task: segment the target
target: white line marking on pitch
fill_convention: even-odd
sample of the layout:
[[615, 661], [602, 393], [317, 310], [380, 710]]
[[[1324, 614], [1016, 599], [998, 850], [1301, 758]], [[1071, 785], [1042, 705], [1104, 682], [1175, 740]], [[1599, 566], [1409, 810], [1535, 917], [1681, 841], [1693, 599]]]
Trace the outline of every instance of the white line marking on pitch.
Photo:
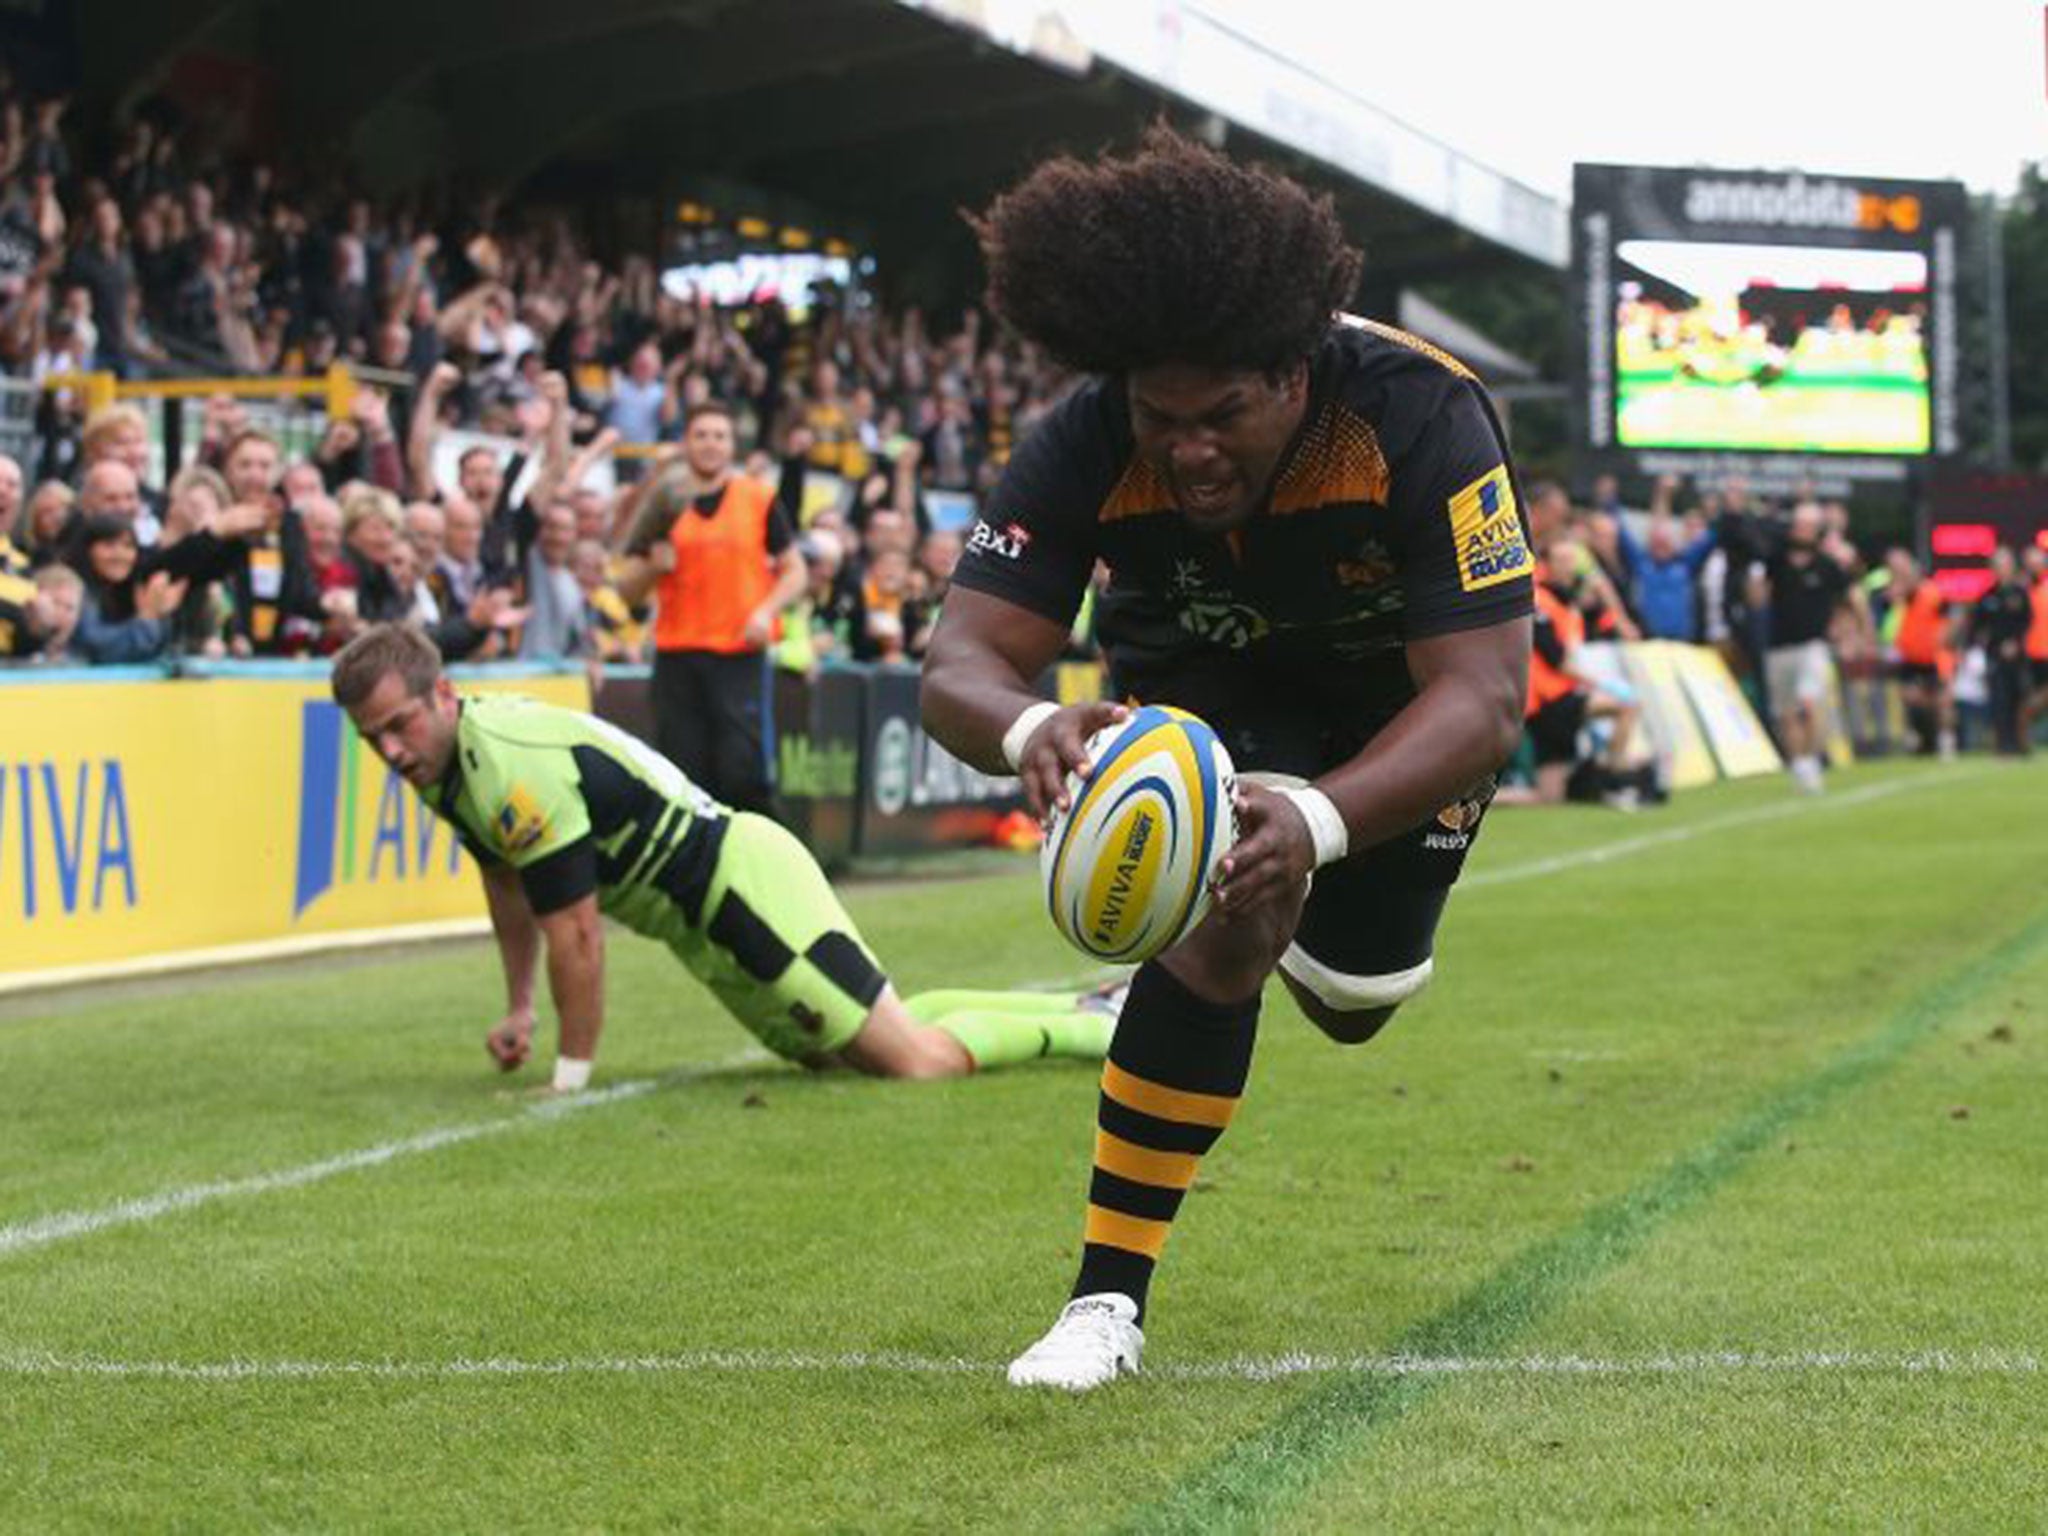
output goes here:
[[[664, 1078], [632, 1081], [588, 1094], [536, 1104], [519, 1116], [437, 1129], [278, 1172], [178, 1187], [93, 1210], [58, 1213], [0, 1228], [0, 1259], [121, 1226], [138, 1224], [221, 1200], [301, 1187], [339, 1175], [548, 1121], [565, 1114], [603, 1107], [646, 1093], [656, 1087], [771, 1058], [756, 1047], [706, 1067], [688, 1069]], [[1505, 883], [1582, 866], [1601, 864], [1717, 831], [1775, 820], [1809, 811], [1853, 806], [1923, 786], [1952, 783], [1973, 775], [1945, 774], [1868, 786], [1821, 801], [1793, 800], [1554, 857], [1477, 872], [1460, 881], [1464, 889]]]
[[1965, 773], [1932, 775], [1866, 786], [1819, 799], [1799, 798], [1562, 854], [1494, 869], [1482, 869], [1461, 878], [1456, 889], [1465, 890], [1515, 882], [1571, 869], [1605, 864], [1659, 847], [1685, 842], [1713, 833], [1814, 812], [1855, 807], [1896, 794], [1923, 788], [1950, 786], [1966, 778], [1982, 777], [1983, 769]]
[[[213, 1382], [367, 1379], [423, 1380], [624, 1375], [779, 1374], [997, 1375], [1002, 1362], [879, 1351], [812, 1353], [734, 1349], [665, 1354], [555, 1359], [482, 1358], [443, 1361], [230, 1359], [218, 1361], [125, 1360], [28, 1352], [0, 1353], [0, 1375], [23, 1377], [87, 1377]], [[1316, 1375], [1622, 1377], [1734, 1374], [1871, 1374], [2032, 1375], [2042, 1371], [2041, 1357], [2027, 1350], [1982, 1349], [1889, 1352], [1812, 1350], [1781, 1353], [1718, 1351], [1615, 1358], [1539, 1354], [1497, 1357], [1292, 1354], [1155, 1364], [1146, 1374], [1166, 1380], [1269, 1381]]]
[[518, 1115], [431, 1130], [292, 1168], [240, 1178], [177, 1187], [91, 1210], [56, 1213], [0, 1228], [0, 1258], [121, 1226], [141, 1223], [222, 1200], [297, 1188], [408, 1156], [548, 1123], [563, 1117], [637, 1098], [658, 1088], [773, 1058], [756, 1046], [709, 1065], [684, 1069], [657, 1079], [633, 1080], [590, 1092], [535, 1102]]

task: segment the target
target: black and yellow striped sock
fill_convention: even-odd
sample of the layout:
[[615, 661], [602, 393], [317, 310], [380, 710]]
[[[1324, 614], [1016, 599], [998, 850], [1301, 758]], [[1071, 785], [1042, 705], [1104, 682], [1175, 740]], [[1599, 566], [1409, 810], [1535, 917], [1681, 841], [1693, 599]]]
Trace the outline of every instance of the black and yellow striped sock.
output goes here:
[[1143, 1315], [1150, 1278], [1182, 1200], [1194, 1181], [1201, 1158], [1221, 1135], [1235, 1111], [1249, 1071], [1259, 1012], [1259, 996], [1223, 1006], [1198, 998], [1155, 961], [1136, 973], [1102, 1073], [1095, 1155], [1082, 1261], [1073, 1296], [1109, 1291], [1130, 1295]]

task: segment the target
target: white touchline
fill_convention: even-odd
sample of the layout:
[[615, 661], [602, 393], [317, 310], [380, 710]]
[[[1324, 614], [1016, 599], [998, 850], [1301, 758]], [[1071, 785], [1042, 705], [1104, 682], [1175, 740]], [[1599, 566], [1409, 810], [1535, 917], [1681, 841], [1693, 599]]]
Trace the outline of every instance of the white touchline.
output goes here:
[[1456, 888], [1460, 891], [1513, 882], [1582, 867], [1602, 865], [1662, 846], [1685, 842], [1709, 834], [1814, 812], [1848, 808], [1919, 788], [1951, 786], [1963, 778], [1980, 776], [1983, 769], [1965, 774], [1935, 774], [1871, 785], [1818, 799], [1802, 798], [1776, 803], [1657, 832], [1631, 837], [1565, 854], [1475, 872], [1460, 879]]
[[[438, 1129], [278, 1172], [179, 1187], [92, 1210], [59, 1213], [0, 1228], [0, 1259], [124, 1225], [137, 1224], [221, 1200], [304, 1186], [341, 1174], [540, 1123], [563, 1115], [631, 1099], [658, 1086], [773, 1058], [752, 1047], [722, 1061], [651, 1080], [628, 1082], [594, 1092], [536, 1104], [519, 1116]], [[1915, 788], [1951, 784], [1968, 775], [1944, 773], [1868, 786], [1821, 800], [1792, 800], [1571, 853], [1475, 873], [1459, 882], [1464, 889], [1501, 884], [1582, 866], [1600, 864], [1710, 833], [1813, 811], [1853, 806]]]
[[0, 1228], [0, 1258], [122, 1226], [150, 1222], [164, 1216], [227, 1199], [296, 1188], [405, 1157], [554, 1121], [568, 1115], [608, 1106], [646, 1094], [656, 1088], [771, 1059], [768, 1053], [754, 1046], [715, 1063], [686, 1068], [658, 1079], [632, 1080], [598, 1090], [536, 1102], [515, 1116], [435, 1129], [295, 1167], [257, 1175], [176, 1187], [91, 1210], [56, 1213]]
[[[491, 1358], [438, 1361], [229, 1359], [216, 1361], [128, 1360], [27, 1351], [0, 1352], [0, 1375], [20, 1377], [91, 1377], [206, 1382], [374, 1379], [435, 1380], [626, 1375], [777, 1374], [998, 1375], [1002, 1362], [881, 1350], [821, 1353], [742, 1349], [706, 1349], [673, 1353], [548, 1359]], [[2032, 1375], [2043, 1370], [2040, 1356], [2024, 1349], [1916, 1350], [1912, 1351], [1810, 1350], [1784, 1352], [1708, 1351], [1625, 1357], [1532, 1354], [1494, 1357], [1290, 1354], [1153, 1364], [1146, 1375], [1176, 1381], [1269, 1381], [1308, 1376], [1478, 1376], [1609, 1377], [1743, 1374]]]

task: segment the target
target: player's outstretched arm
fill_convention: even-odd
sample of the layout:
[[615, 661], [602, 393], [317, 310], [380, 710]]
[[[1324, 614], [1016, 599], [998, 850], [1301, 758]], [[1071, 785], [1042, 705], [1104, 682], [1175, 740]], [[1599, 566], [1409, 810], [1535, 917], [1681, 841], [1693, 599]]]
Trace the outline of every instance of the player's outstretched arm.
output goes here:
[[1318, 783], [1343, 815], [1353, 848], [1366, 847], [1410, 829], [1495, 771], [1513, 754], [1522, 730], [1531, 642], [1531, 620], [1522, 616], [1501, 623], [1409, 641], [1407, 663], [1418, 693], [1387, 728], [1375, 737], [1364, 752]]
[[[1342, 819], [1344, 849], [1360, 850], [1408, 831], [1499, 768], [1513, 751], [1521, 733], [1531, 630], [1530, 619], [1521, 617], [1498, 624], [1409, 641], [1406, 654], [1418, 695], [1354, 758], [1314, 782]], [[1243, 912], [1297, 889], [1303, 873], [1324, 859], [1316, 850], [1318, 839], [1302, 808], [1286, 798], [1246, 786], [1243, 790], [1242, 835], [1225, 861], [1215, 894], [1221, 913]]]
[[505, 864], [484, 864], [479, 867], [505, 980], [507, 1001], [505, 1017], [486, 1037], [487, 1048], [503, 1071], [512, 1071], [529, 1059], [534, 1022], [534, 981], [541, 940], [540, 930], [526, 899], [517, 872]]
[[1069, 629], [1025, 608], [989, 594], [956, 586], [949, 594], [924, 664], [920, 706], [926, 730], [952, 753], [983, 772], [1019, 774], [1031, 813], [1043, 817], [1053, 805], [1065, 806], [1065, 774], [1088, 771], [1084, 747], [1089, 735], [1129, 713], [1122, 705], [1097, 702], [1056, 708], [1038, 694], [1034, 681], [1060, 656]]
[[559, 1090], [576, 1090], [586, 1085], [604, 1022], [604, 936], [596, 895], [591, 893], [559, 909], [540, 915], [537, 922], [546, 942], [549, 984], [558, 1019], [558, 1054], [553, 1086]]

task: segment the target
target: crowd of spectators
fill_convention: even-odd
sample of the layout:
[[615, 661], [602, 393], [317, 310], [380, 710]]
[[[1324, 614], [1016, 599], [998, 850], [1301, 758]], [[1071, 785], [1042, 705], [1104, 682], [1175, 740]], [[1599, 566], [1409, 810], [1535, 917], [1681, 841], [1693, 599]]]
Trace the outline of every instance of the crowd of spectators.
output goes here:
[[[73, 382], [41, 392], [32, 446], [0, 462], [0, 578], [8, 652], [89, 662], [139, 662], [171, 655], [299, 656], [333, 651], [363, 624], [397, 614], [423, 621], [451, 660], [584, 655], [630, 661], [647, 658], [646, 613], [616, 592], [618, 552], [647, 479], [668, 473], [690, 410], [713, 400], [731, 409], [750, 471], [778, 483], [811, 575], [777, 652], [787, 666], [917, 657], [960, 549], [959, 516], [1064, 382], [1025, 353], [999, 344], [973, 312], [941, 331], [916, 310], [889, 314], [834, 285], [731, 307], [665, 289], [647, 253], [603, 262], [565, 216], [501, 207], [385, 203], [194, 150], [162, 116], [138, 115], [88, 164], [61, 99], [30, 101], [0, 93], [0, 372], [38, 385], [65, 374], [322, 376], [339, 360], [371, 379], [303, 454], [289, 455], [261, 408], [213, 398], [182, 464], [163, 464], [160, 426], [130, 403], [91, 411]], [[57, 589], [73, 593], [77, 620], [59, 625]]]
[[[946, 329], [835, 287], [729, 307], [665, 289], [647, 252], [602, 260], [566, 216], [528, 209], [380, 201], [197, 149], [163, 115], [137, 114], [89, 164], [60, 99], [24, 100], [0, 81], [0, 372], [36, 384], [71, 373], [317, 376], [345, 361], [371, 379], [299, 455], [233, 399], [212, 399], [184, 463], [162, 464], [161, 433], [143, 409], [127, 403], [88, 413], [75, 385], [42, 390], [30, 449], [0, 460], [0, 656], [134, 663], [176, 655], [299, 656], [330, 653], [366, 622], [406, 615], [426, 625], [449, 660], [576, 657], [650, 660], [647, 608], [617, 590], [626, 536], [650, 484], [675, 471], [685, 421], [709, 401], [729, 409], [749, 474], [774, 483], [807, 574], [773, 651], [784, 667], [920, 656], [961, 548], [960, 517], [1066, 382], [1037, 358], [991, 334], [973, 311]], [[2048, 700], [2048, 606], [2040, 550], [2001, 554], [1993, 586], [1975, 606], [1949, 603], [1907, 550], [1867, 557], [1851, 538], [1846, 507], [1809, 497], [1767, 504], [1739, 481], [1697, 487], [1661, 481], [1643, 511], [1624, 509], [1610, 478], [1580, 506], [1557, 484], [1531, 487], [1529, 512], [1545, 591], [1536, 668], [1565, 703], [1534, 736], [1596, 793], [1615, 789], [1634, 712], [1625, 685], [1577, 674], [1570, 652], [1581, 639], [1649, 637], [1716, 645], [1756, 700], [1804, 787], [1818, 788], [1837, 684], [1851, 715], [1879, 713], [1873, 683], [1896, 677], [1917, 747], [1936, 753], [1976, 739], [2021, 752]], [[1576, 763], [1583, 721], [1607, 721], [1600, 761]]]
[[[2048, 712], [2048, 548], [1999, 549], [1990, 562], [1989, 585], [1973, 602], [1950, 596], [1914, 553], [1897, 545], [1869, 554], [1852, 537], [1848, 506], [1804, 493], [1776, 500], [1756, 496], [1742, 478], [1697, 487], [1668, 476], [1654, 484], [1647, 509], [1624, 508], [1613, 477], [1601, 477], [1580, 504], [1558, 483], [1540, 482], [1528, 492], [1540, 587], [1530, 733], [1539, 769], [1560, 760], [1588, 796], [1613, 793], [1617, 740], [1625, 747], [1636, 709], [1625, 682], [1576, 669], [1568, 652], [1587, 640], [1669, 640], [1714, 646], [1766, 721], [1797, 784], [1812, 792], [1823, 788], [1830, 740], [1840, 737], [1883, 749], [1949, 755], [1967, 746], [2020, 755], [2030, 750], [2034, 721]], [[1615, 722], [1596, 760], [1576, 727], [1602, 717]], [[1896, 684], [1905, 730], [1893, 732], [1886, 684]], [[1563, 775], [1542, 786], [1544, 799], [1563, 798]], [[1562, 742], [1549, 722], [1572, 724]]]

